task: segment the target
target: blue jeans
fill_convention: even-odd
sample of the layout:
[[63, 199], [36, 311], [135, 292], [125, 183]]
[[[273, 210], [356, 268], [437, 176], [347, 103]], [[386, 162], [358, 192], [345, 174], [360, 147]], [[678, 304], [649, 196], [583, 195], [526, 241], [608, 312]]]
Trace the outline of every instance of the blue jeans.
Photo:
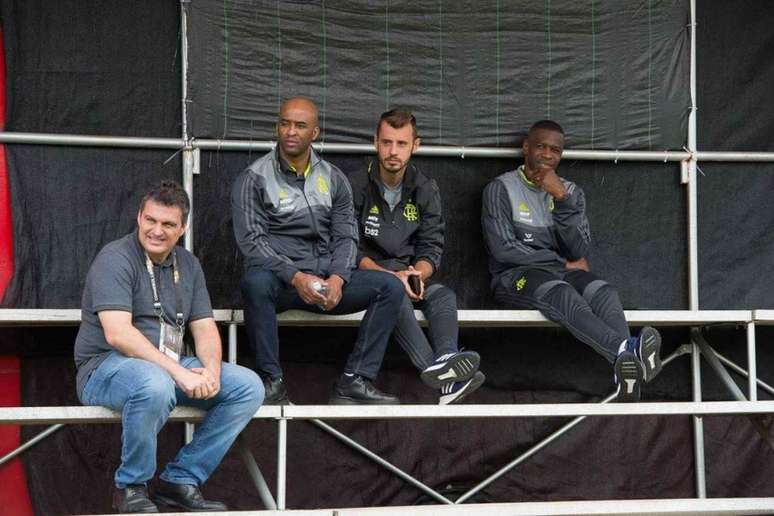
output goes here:
[[[259, 377], [249, 369], [228, 363], [222, 363], [220, 392], [210, 400], [191, 399], [177, 387], [168, 373], [158, 366], [145, 360], [127, 357], [114, 350], [92, 373], [83, 390], [82, 401], [85, 405], [100, 405], [122, 412], [122, 441], [121, 464], [115, 474], [115, 485], [121, 489], [130, 484], [143, 484], [152, 478], [156, 469], [157, 435], [173, 408], [179, 404], [206, 410], [207, 416], [196, 428], [192, 441], [182, 448], [160, 475], [164, 481], [181, 484], [200, 485], [205, 482], [220, 462], [233, 442], [261, 405], [264, 395], [263, 385]], [[197, 357], [181, 357], [181, 365], [189, 369], [202, 366]]]
[[256, 369], [262, 377], [277, 378], [283, 376], [279, 361], [279, 345], [276, 313], [291, 309], [298, 309], [327, 314], [347, 314], [367, 310], [359, 327], [358, 336], [344, 370], [373, 380], [377, 376], [391, 334], [395, 325], [404, 293], [403, 284], [393, 275], [379, 271], [361, 270], [353, 271], [349, 281], [343, 285], [341, 302], [330, 311], [322, 311], [315, 305], [308, 305], [299, 297], [294, 287], [286, 285], [272, 271], [251, 267], [246, 270], [241, 281], [241, 289], [245, 304], [245, 319], [247, 335], [256, 355]]

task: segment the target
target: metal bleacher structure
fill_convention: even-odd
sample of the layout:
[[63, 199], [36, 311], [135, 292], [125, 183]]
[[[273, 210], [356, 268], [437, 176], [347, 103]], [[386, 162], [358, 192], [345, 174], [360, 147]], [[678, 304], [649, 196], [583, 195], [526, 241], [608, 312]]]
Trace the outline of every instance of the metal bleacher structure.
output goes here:
[[[434, 406], [429, 405], [375, 406], [331, 406], [299, 405], [262, 407], [254, 417], [258, 419], [278, 421], [276, 498], [272, 495], [258, 466], [244, 443], [238, 443], [240, 454], [266, 509], [287, 513], [285, 499], [287, 484], [287, 425], [289, 421], [309, 421], [392, 472], [439, 503], [458, 506], [589, 417], [616, 417], [640, 415], [694, 416], [695, 461], [698, 497], [694, 499], [650, 500], [644, 506], [642, 500], [620, 501], [546, 502], [465, 505], [466, 514], [480, 510], [489, 514], [669, 514], [704, 512], [719, 514], [766, 514], [774, 510], [774, 499], [766, 498], [715, 499], [706, 497], [702, 424], [704, 417], [737, 414], [746, 414], [767, 442], [773, 443], [763, 417], [774, 412], [774, 401], [757, 401], [758, 388], [774, 395], [774, 388], [756, 377], [755, 325], [774, 325], [774, 310], [677, 310], [655, 311], [636, 310], [626, 312], [627, 321], [636, 326], [649, 325], [692, 328], [692, 342], [680, 346], [664, 360], [665, 366], [682, 355], [691, 356], [694, 382], [694, 400], [689, 402], [664, 402], [625, 404], [608, 403], [616, 397], [613, 392], [599, 403]], [[507, 418], [511, 417], [570, 417], [574, 418], [455, 500], [451, 500], [367, 449], [327, 424], [323, 420], [357, 419], [361, 420], [431, 418]], [[0, 460], [0, 466], [68, 424], [120, 422], [120, 414], [101, 407], [66, 406], [62, 407], [22, 407], [0, 408], [0, 424], [53, 425]], [[537, 311], [519, 310], [459, 310], [460, 327], [541, 327], [554, 325]], [[716, 352], [705, 342], [697, 328], [716, 323], [734, 324], [747, 329], [747, 370]], [[34, 309], [0, 309], [0, 326], [58, 326], [77, 325], [80, 321], [80, 310]], [[363, 313], [339, 316], [329, 316], [293, 310], [280, 315], [280, 324], [288, 326], [351, 326], [359, 323]], [[704, 358], [728, 388], [735, 401], [701, 402], [700, 355]], [[228, 360], [236, 361], [237, 326], [244, 323], [242, 310], [215, 310], [215, 320], [228, 328]], [[173, 411], [169, 421], [198, 422], [202, 417], [202, 411], [181, 407]], [[747, 393], [742, 392], [725, 367], [748, 378]], [[406, 508], [393, 507], [374, 514], [402, 513]], [[302, 511], [306, 514], [332, 514], [330, 510]], [[411, 507], [412, 513], [421, 514], [426, 508]], [[351, 514], [344, 509], [336, 509], [336, 514]], [[448, 514], [463, 514], [450, 507]], [[416, 311], [417, 318], [423, 320], [422, 312]], [[362, 507], [352, 514], [362, 514]]]
[[[325, 406], [299, 405], [262, 407], [254, 418], [278, 422], [276, 497], [270, 491], [259, 468], [245, 444], [238, 443], [240, 454], [267, 510], [261, 514], [359, 515], [364, 514], [446, 514], [450, 515], [551, 514], [766, 514], [774, 512], [774, 498], [708, 498], [705, 474], [703, 430], [704, 417], [745, 413], [765, 440], [774, 447], [764, 416], [774, 413], [774, 401], [758, 401], [758, 388], [774, 396], [774, 388], [757, 378], [755, 328], [759, 325], [774, 325], [774, 310], [700, 310], [698, 298], [697, 203], [697, 161], [774, 161], [774, 153], [699, 152], [696, 143], [695, 0], [691, 1], [691, 109], [686, 150], [663, 152], [566, 150], [565, 158], [599, 160], [681, 162], [681, 181], [686, 187], [688, 212], [689, 310], [628, 310], [625, 315], [632, 326], [691, 327], [691, 339], [663, 360], [666, 365], [684, 354], [691, 359], [693, 394], [692, 401], [615, 404], [613, 393], [598, 403], [433, 406], [425, 405], [379, 406]], [[464, 502], [589, 417], [623, 417], [638, 415], [692, 416], [694, 428], [696, 499], [583, 501], [476, 504]], [[324, 420], [355, 419], [361, 420], [435, 418], [517, 418], [522, 417], [570, 417], [574, 418], [460, 497], [453, 501], [326, 424]], [[370, 458], [437, 501], [438, 505], [427, 507], [395, 507], [292, 511], [286, 509], [288, 421], [309, 421]], [[274, 143], [193, 139], [188, 133], [186, 122], [187, 84], [187, 1], [181, 1], [182, 109], [182, 138], [135, 138], [0, 132], [0, 143], [182, 149], [183, 184], [193, 200], [193, 179], [199, 168], [199, 154], [202, 149], [267, 151]], [[62, 407], [0, 407], [0, 424], [25, 425], [54, 425], [1, 459], [0, 466], [68, 424], [120, 422], [120, 414], [101, 407], [66, 406]], [[460, 327], [553, 327], [539, 312], [522, 310], [460, 310]], [[701, 335], [700, 327], [719, 323], [735, 325], [746, 330], [747, 358], [746, 369], [714, 351]], [[0, 326], [71, 326], [80, 323], [80, 310], [48, 309], [1, 309]], [[280, 315], [280, 324], [288, 326], [357, 326], [362, 315], [330, 316], [291, 310]], [[702, 401], [700, 363], [702, 356], [728, 389], [734, 401]], [[518, 149], [480, 149], [424, 146], [419, 153], [432, 156], [489, 157], [518, 157]], [[215, 309], [215, 321], [228, 329], [228, 360], [236, 361], [237, 327], [244, 322], [242, 310]], [[361, 153], [372, 151], [369, 145], [325, 143], [324, 152]], [[188, 408], [175, 408], [169, 420], [194, 423], [202, 418], [202, 412]], [[739, 388], [729, 371], [747, 377], [746, 393]], [[193, 227], [189, 227], [184, 244], [192, 251]]]

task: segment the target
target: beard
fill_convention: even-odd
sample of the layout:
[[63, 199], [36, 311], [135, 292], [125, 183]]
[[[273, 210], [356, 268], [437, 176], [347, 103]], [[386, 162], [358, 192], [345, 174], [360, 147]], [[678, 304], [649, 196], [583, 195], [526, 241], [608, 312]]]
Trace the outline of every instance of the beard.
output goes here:
[[389, 158], [387, 159], [380, 159], [380, 164], [383, 170], [392, 173], [398, 173], [404, 169], [407, 165], [408, 161], [404, 161], [398, 158]]

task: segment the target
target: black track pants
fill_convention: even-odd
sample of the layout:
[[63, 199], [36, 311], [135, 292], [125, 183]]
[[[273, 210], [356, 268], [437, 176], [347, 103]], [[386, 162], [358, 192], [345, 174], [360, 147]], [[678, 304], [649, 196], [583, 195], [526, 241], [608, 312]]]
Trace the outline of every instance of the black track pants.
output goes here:
[[629, 330], [618, 294], [614, 287], [592, 273], [580, 270], [569, 270], [558, 273], [540, 269], [513, 269], [504, 273], [499, 277], [494, 290], [494, 296], [497, 302], [509, 308], [526, 309], [537, 309], [547, 318], [565, 328], [578, 339], [587, 344], [610, 362], [614, 362], [621, 342], [630, 336]]

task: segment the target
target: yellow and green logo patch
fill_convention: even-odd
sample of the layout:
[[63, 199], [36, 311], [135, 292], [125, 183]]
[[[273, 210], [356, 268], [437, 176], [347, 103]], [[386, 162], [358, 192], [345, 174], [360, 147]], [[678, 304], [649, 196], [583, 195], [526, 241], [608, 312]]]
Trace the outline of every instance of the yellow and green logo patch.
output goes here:
[[317, 180], [317, 184], [316, 184], [318, 192], [322, 194], [328, 194], [329, 192], [329, 187], [324, 177], [318, 175]]
[[379, 209], [377, 205], [374, 205], [370, 208], [369, 213], [370, 214], [378, 215], [379, 213]]
[[522, 291], [527, 281], [525, 276], [523, 276], [517, 280], [514, 284], [515, 286], [517, 291]]
[[403, 214], [407, 221], [416, 221], [419, 219], [419, 215], [417, 207], [413, 203], [409, 202], [404, 206]]

